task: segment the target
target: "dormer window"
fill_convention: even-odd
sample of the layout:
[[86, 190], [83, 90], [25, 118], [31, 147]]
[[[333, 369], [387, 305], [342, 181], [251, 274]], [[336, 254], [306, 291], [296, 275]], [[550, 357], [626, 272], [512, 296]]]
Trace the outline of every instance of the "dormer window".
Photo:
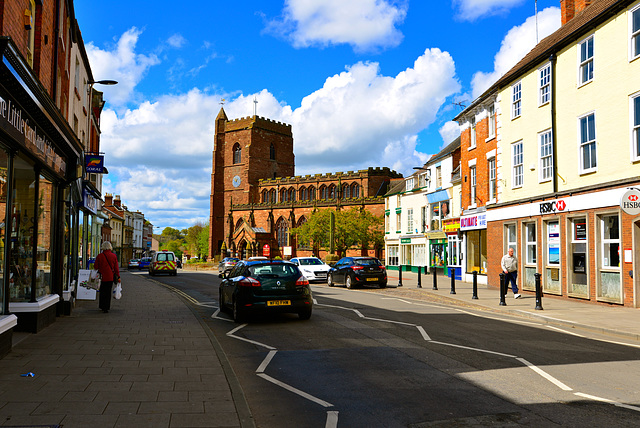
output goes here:
[[406, 191], [412, 191], [414, 187], [414, 179], [415, 178], [411, 177], [406, 180]]

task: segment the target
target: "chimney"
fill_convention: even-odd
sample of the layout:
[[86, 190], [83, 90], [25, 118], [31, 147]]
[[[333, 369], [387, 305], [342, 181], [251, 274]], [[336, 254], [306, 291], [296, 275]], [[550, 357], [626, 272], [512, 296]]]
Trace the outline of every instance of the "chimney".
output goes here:
[[109, 207], [113, 205], [113, 196], [110, 194], [106, 194], [105, 196], [105, 200], [104, 205], [105, 207]]
[[118, 196], [117, 194], [113, 200], [113, 204], [117, 209], [121, 210], [121, 202], [119, 194]]
[[592, 0], [561, 0], [561, 24], [564, 25], [585, 9], [592, 3]]

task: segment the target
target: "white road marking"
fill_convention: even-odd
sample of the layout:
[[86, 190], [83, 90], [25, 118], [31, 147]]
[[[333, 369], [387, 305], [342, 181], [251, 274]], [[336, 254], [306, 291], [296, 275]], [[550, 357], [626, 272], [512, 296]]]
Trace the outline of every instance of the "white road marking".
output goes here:
[[338, 419], [338, 411], [328, 411], [327, 414], [327, 419], [326, 423], [325, 428], [335, 428], [337, 427]]
[[567, 334], [582, 338], [586, 338], [586, 337], [577, 333], [571, 332], [558, 327], [547, 325], [547, 328], [551, 329]]
[[515, 359], [521, 362], [540, 375], [557, 386], [561, 389], [565, 391], [572, 391], [573, 389], [569, 387], [554, 377], [550, 375], [544, 371], [523, 358], [517, 358]]
[[327, 402], [298, 389], [282, 382], [263, 373], [257, 373], [258, 376], [293, 393], [311, 401], [324, 407], [333, 407], [333, 404]]
[[272, 350], [276, 350], [276, 348], [270, 346], [262, 343], [234, 335], [234, 333], [248, 325], [248, 324], [245, 323], [237, 327], [226, 334], [228, 336], [243, 341]]
[[430, 343], [439, 344], [441, 345], [455, 347], [479, 352], [492, 354], [510, 358], [517, 358], [516, 356], [499, 352], [493, 351], [477, 348], [454, 344], [443, 342], [431, 340]]
[[603, 398], [582, 393], [574, 393], [574, 395], [593, 400], [607, 403], [615, 405], [615, 406], [624, 408], [635, 411], [639, 411], [640, 413], [640, 407], [634, 406], [629, 405]]
[[416, 326], [416, 327], [419, 331], [423, 337], [425, 341], [431, 341], [431, 339], [422, 326]]
[[256, 370], [256, 373], [263, 373], [268, 365], [276, 354], [278, 352], [275, 350], [271, 350], [267, 355], [261, 364]]

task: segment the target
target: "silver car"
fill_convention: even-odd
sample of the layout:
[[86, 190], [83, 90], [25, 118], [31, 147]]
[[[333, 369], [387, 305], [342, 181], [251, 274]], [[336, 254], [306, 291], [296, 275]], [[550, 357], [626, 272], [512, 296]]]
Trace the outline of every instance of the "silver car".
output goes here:
[[230, 257], [226, 257], [221, 260], [219, 264], [218, 269], [219, 273], [226, 273], [230, 271], [236, 264], [239, 260], [238, 258]]
[[308, 281], [326, 281], [328, 272], [332, 268], [317, 257], [298, 257], [290, 260], [290, 262], [296, 264], [303, 275]]

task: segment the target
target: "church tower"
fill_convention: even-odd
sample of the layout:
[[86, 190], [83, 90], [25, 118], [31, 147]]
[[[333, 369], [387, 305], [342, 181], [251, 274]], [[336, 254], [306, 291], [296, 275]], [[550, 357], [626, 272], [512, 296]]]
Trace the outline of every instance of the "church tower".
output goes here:
[[216, 117], [211, 184], [210, 207], [210, 227], [209, 258], [220, 253], [223, 242], [229, 243], [229, 237], [233, 230], [233, 222], [229, 221], [232, 205], [259, 203], [258, 184], [259, 180], [294, 176], [295, 166], [293, 150], [293, 137], [290, 125], [256, 116], [247, 117], [229, 121], [222, 107]]

